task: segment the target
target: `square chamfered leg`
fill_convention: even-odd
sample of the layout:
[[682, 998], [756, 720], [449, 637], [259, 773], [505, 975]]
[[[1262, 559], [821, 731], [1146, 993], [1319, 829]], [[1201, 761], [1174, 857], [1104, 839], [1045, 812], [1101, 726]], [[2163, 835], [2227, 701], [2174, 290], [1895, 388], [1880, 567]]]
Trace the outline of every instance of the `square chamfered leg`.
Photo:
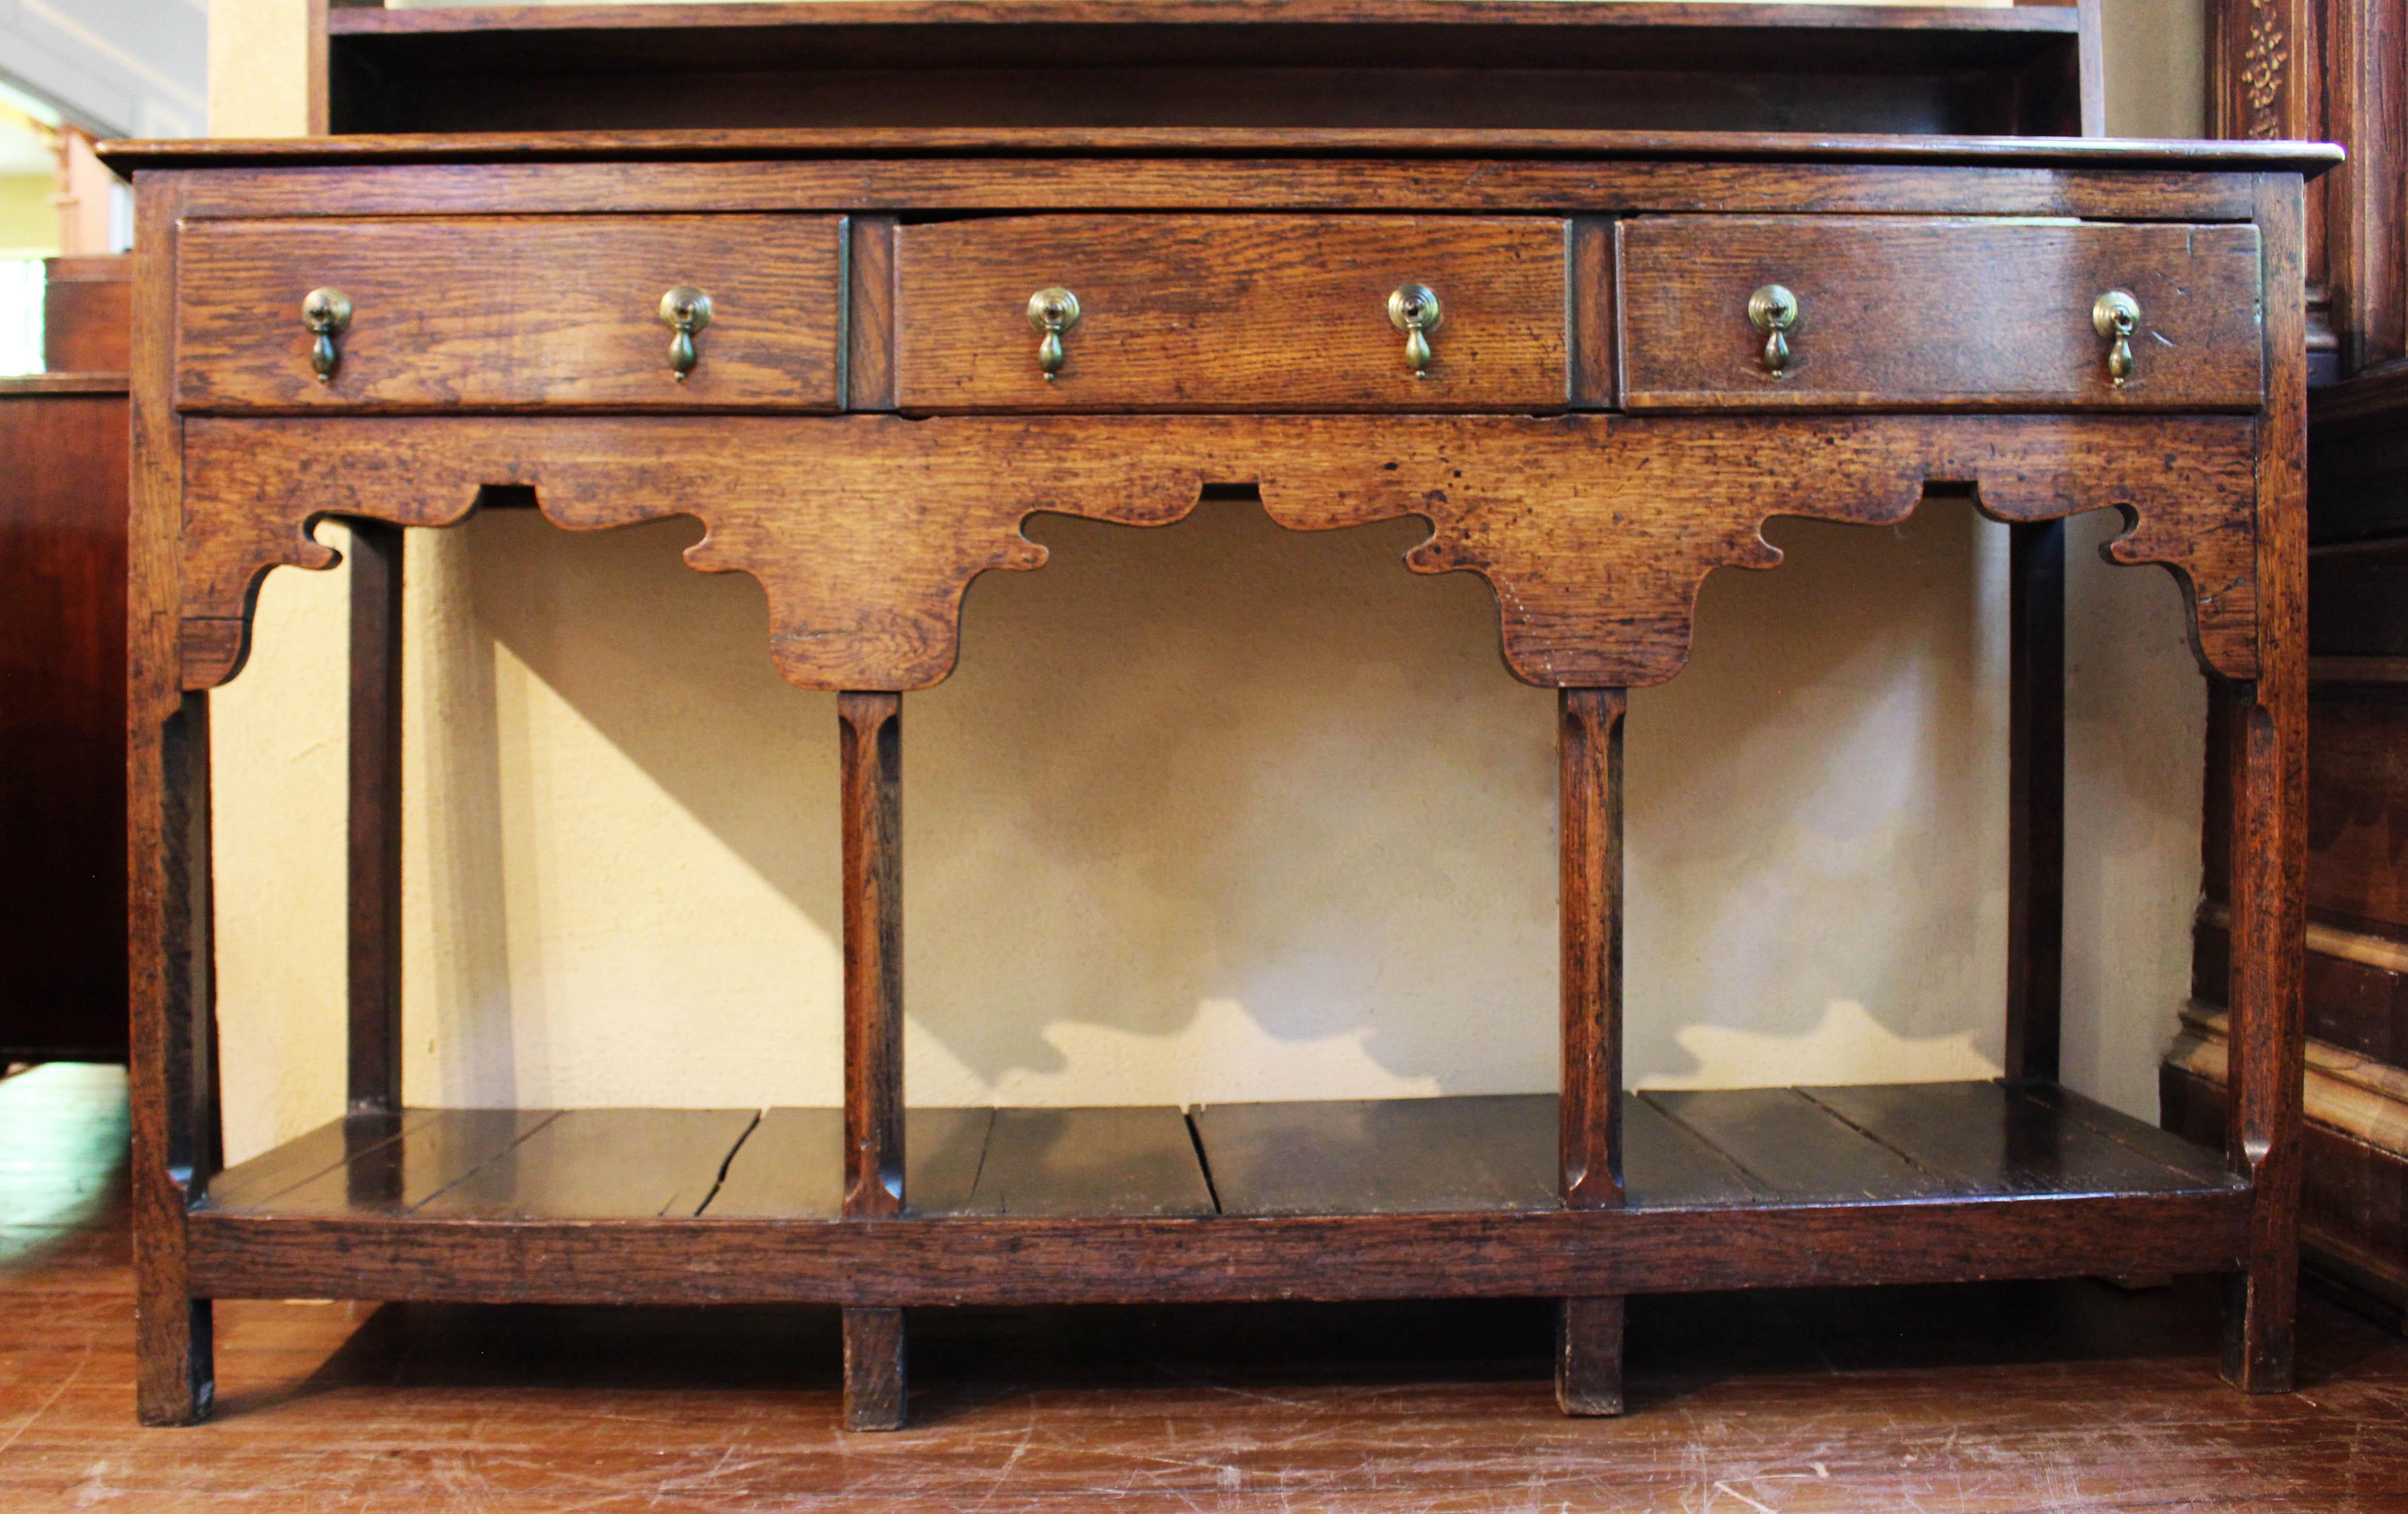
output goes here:
[[1613, 1416], [1625, 1412], [1623, 1372], [1626, 1299], [1619, 1295], [1563, 1299], [1559, 1302], [1555, 1363], [1555, 1399], [1563, 1414], [1577, 1416]]
[[129, 840], [134, 883], [131, 906], [132, 1058], [130, 1069], [138, 1418], [148, 1424], [192, 1424], [208, 1417], [214, 1392], [211, 1305], [191, 1292], [187, 1222], [189, 1201], [221, 1164], [212, 980], [208, 695], [187, 693], [149, 740], [136, 713], [129, 767]]
[[[845, 1028], [845, 1178], [841, 1210], [847, 1219], [894, 1219], [904, 1210], [900, 761], [900, 694], [848, 692], [838, 694]], [[842, 1312], [846, 1428], [856, 1430], [899, 1429], [906, 1420], [906, 1321], [900, 1307], [846, 1307]]]
[[[1622, 739], [1628, 695], [1623, 689], [1564, 689], [1559, 694], [1561, 1032], [1560, 1195], [1567, 1208], [1617, 1208], [1624, 1204], [1621, 1155], [1622, 1039]], [[1557, 1402], [1565, 1413], [1582, 1415], [1619, 1414], [1623, 1407], [1624, 1300], [1618, 1295], [1566, 1297], [1560, 1304], [1556, 1360]]]
[[2286, 885], [2286, 735], [2282, 717], [2266, 707], [2264, 681], [2222, 692], [2229, 706], [2222, 721], [2232, 778], [2230, 1008], [2232, 1017], [2226, 1148], [2232, 1169], [2251, 1182], [2252, 1203], [2247, 1266], [2228, 1279], [2223, 1375], [2248, 1392], [2283, 1392], [2292, 1387], [2302, 1148], [2303, 1037], [2300, 1003], [2304, 964], [2296, 959], [2304, 920], [2299, 891]]
[[2282, 1392], [2292, 1387], [2302, 1153], [2307, 789], [2307, 678], [2303, 209], [2302, 182], [2295, 173], [2258, 175], [2255, 215], [2262, 234], [2267, 392], [2260, 425], [2257, 507], [2258, 678], [2219, 684], [2230, 786], [2230, 1050], [2228, 1161], [2250, 1183], [2252, 1201], [2247, 1264], [2229, 1282], [2224, 1361], [2227, 1379], [2248, 1392]]
[[390, 1114], [401, 1108], [402, 795], [402, 528], [378, 521], [353, 520], [348, 550], [351, 603], [348, 774], [348, 1113]]
[[855, 1431], [896, 1430], [905, 1426], [908, 1409], [907, 1338], [904, 1310], [896, 1307], [847, 1307], [842, 1310], [843, 1387], [845, 1428]]

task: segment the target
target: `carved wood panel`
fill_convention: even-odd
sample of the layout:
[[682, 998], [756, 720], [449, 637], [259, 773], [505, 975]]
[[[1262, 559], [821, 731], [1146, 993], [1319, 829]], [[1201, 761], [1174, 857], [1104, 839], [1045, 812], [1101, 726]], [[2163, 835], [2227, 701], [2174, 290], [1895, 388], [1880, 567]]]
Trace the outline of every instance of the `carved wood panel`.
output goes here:
[[811, 689], [914, 690], [941, 681], [956, 662], [960, 599], [979, 572], [1039, 567], [1047, 552], [1021, 534], [1030, 514], [1052, 511], [1141, 526], [1184, 518], [1207, 484], [1255, 484], [1272, 519], [1294, 530], [1334, 529], [1417, 514], [1433, 533], [1405, 557], [1413, 572], [1478, 572], [1497, 594], [1505, 662], [1526, 682], [1551, 687], [1645, 686], [1668, 680], [1686, 663], [1698, 590], [1715, 567], [1771, 567], [1781, 557], [1759, 533], [1774, 514], [1880, 525], [1904, 520], [1930, 488], [1970, 488], [1992, 517], [2025, 521], [2118, 507], [2133, 523], [2107, 550], [2113, 562], [2164, 564], [2185, 587], [2202, 663], [2231, 678], [2256, 676], [2254, 421], [2248, 417], [1816, 417], [1808, 424], [1770, 418], [1466, 417], [907, 419], [862, 415], [806, 422], [761, 418], [194, 419], [186, 427], [184, 684], [209, 688], [237, 669], [256, 583], [271, 565], [330, 566], [336, 554], [307, 536], [316, 518], [356, 516], [424, 526], [459, 521], [485, 486], [531, 487], [548, 518], [575, 530], [694, 514], [709, 530], [685, 556], [698, 570], [751, 572], [767, 590], [772, 657], [790, 682]]

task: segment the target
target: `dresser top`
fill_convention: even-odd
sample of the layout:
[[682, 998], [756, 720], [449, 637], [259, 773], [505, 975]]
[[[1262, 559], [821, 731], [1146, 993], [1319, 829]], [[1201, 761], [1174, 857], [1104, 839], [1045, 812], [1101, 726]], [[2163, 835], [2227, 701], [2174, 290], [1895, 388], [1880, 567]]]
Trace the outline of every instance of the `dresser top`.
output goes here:
[[2258, 141], [1499, 129], [1160, 127], [848, 127], [749, 130], [369, 135], [288, 138], [120, 140], [102, 144], [101, 156], [122, 174], [143, 169], [418, 164], [478, 164], [613, 160], [687, 161], [804, 158], [1091, 156], [1342, 156], [1638, 160], [1764, 163], [1840, 163], [1984, 167], [2074, 167], [2229, 171], [2297, 170], [2313, 177], [2343, 162], [2343, 150], [2329, 144]]

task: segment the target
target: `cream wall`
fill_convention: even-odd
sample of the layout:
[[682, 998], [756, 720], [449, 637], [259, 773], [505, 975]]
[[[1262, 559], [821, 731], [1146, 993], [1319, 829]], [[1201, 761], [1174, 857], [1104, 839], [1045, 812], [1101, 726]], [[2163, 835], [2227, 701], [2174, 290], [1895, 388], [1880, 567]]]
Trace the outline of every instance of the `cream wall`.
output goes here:
[[[1553, 697], [1502, 672], [1488, 592], [1474, 578], [1412, 577], [1397, 561], [1422, 533], [1411, 521], [1317, 536], [1282, 533], [1254, 506], [1211, 504], [1179, 526], [1149, 532], [1048, 516], [1030, 524], [1053, 564], [980, 579], [968, 594], [961, 671], [906, 705], [908, 1058], [916, 1102], [1083, 1103], [1538, 1090], [1555, 1078]], [[759, 587], [683, 568], [691, 521], [572, 538], [529, 514], [497, 513], [408, 544], [406, 1093], [413, 1102], [500, 1105], [827, 1103], [839, 1091], [833, 698], [789, 689], [770, 671]], [[1939, 503], [1896, 531], [1774, 521], [1785, 566], [1709, 580], [1690, 670], [1633, 698], [1628, 741], [1630, 1076], [1659, 1086], [1981, 1076], [1996, 1071], [2004, 949], [2004, 529]], [[333, 1116], [341, 1106], [344, 574], [278, 571], [262, 593], [251, 664], [216, 698], [221, 1011], [230, 1154], [237, 1159]], [[2074, 524], [2067, 1064], [2073, 1083], [2143, 1116], [2186, 979], [2186, 923], [2197, 894], [2202, 696], [2169, 578], [2097, 563], [2107, 519]], [[303, 27], [299, 0], [217, 0], [212, 30], [213, 130], [227, 136], [298, 131]], [[2109, 0], [2110, 126], [2152, 133], [2196, 131], [2200, 21], [2188, 7]]]

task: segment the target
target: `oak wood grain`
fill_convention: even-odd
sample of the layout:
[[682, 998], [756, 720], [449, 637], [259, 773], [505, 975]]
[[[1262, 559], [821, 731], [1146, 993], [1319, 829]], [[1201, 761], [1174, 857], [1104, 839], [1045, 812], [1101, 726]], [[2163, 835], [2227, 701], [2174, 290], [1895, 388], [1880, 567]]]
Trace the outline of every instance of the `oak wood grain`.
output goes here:
[[248, 1182], [211, 1186], [209, 1206], [232, 1211], [253, 1207], [292, 1214], [408, 1213], [483, 1170], [557, 1117], [550, 1109], [441, 1109], [427, 1111], [423, 1119], [408, 1119], [392, 1140], [366, 1140], [345, 1164], [266, 1198], [254, 1196]]
[[854, 1432], [902, 1429], [908, 1415], [908, 1334], [904, 1310], [894, 1307], [843, 1309], [841, 1321], [844, 1382], [844, 1420], [846, 1428]]
[[[1559, 220], [1452, 217], [1040, 216], [906, 225], [896, 233], [898, 407], [912, 411], [1212, 410], [1554, 410], [1567, 406], [1567, 223]], [[1050, 380], [1039, 368], [1026, 307], [1033, 293], [1054, 285], [1070, 289], [1080, 300], [1081, 319], [1063, 337], [1068, 362]], [[1434, 358], [1426, 375], [1416, 377], [1386, 307], [1392, 291], [1413, 282], [1438, 293], [1443, 319], [1429, 337]]]
[[1558, 769], [1560, 1078], [1559, 1185], [1563, 1203], [1576, 1208], [1612, 1207], [1624, 1202], [1623, 1109], [1623, 731], [1629, 700], [1623, 689], [1566, 689], [1558, 699]]
[[895, 218], [887, 216], [847, 217], [845, 408], [855, 410], [882, 411], [895, 408]]
[[1787, 1202], [1856, 1202], [1878, 1195], [1925, 1197], [1975, 1192], [1974, 1185], [1921, 1167], [1847, 1123], [1800, 1090], [1770, 1088], [1707, 1092], [1647, 1091], [1636, 1095], [1713, 1148], [1755, 1184]]
[[1555, 1362], [1555, 1396], [1558, 1408], [1567, 1415], [1588, 1417], [1619, 1415], [1625, 1410], [1624, 1351], [1626, 1330], [1626, 1299], [1620, 1295], [1569, 1297], [1559, 1301]]
[[572, 1215], [600, 1220], [695, 1215], [707, 1205], [728, 1162], [758, 1119], [756, 1109], [570, 1109], [544, 1121], [415, 1207], [418, 1213], [495, 1220]]
[[2012, 526], [2009, 557], [2009, 757], [2007, 976], [2003, 1069], [2010, 1079], [2053, 1082], [2060, 1076], [2064, 932], [2066, 664], [2066, 540], [2062, 521]]
[[1230, 1215], [1442, 1212], [1541, 1209], [1560, 1207], [1556, 1179], [1557, 1100], [1545, 1093], [1430, 1098], [1212, 1104], [1197, 1107], [1190, 1115], [1221, 1212]]
[[174, 172], [185, 184], [192, 219], [274, 217], [310, 220], [364, 215], [644, 214], [822, 212], [1084, 211], [1484, 212], [1519, 214], [1770, 213], [2062, 216], [2193, 222], [2247, 221], [2252, 204], [2249, 174], [2108, 165], [1956, 165], [1938, 161], [1759, 164], [1674, 158], [1508, 156], [1480, 141], [1458, 143], [1462, 156], [1281, 155], [1260, 143], [1250, 152], [1127, 158], [1093, 146], [1030, 156], [949, 155], [877, 159], [854, 133], [840, 154], [714, 157], [698, 150], [661, 162], [623, 154], [609, 162], [524, 160], [538, 145], [517, 138], [468, 162], [327, 162]]
[[214, 1061], [207, 697], [180, 692], [177, 629], [181, 607], [182, 436], [172, 404], [173, 264], [180, 197], [174, 182], [145, 185], [136, 197], [137, 284], [134, 312], [131, 476], [128, 536], [126, 746], [128, 892], [130, 1175], [134, 1218], [137, 1416], [147, 1424], [185, 1424], [206, 1418], [214, 1397], [210, 1298], [192, 1286], [186, 1213], [193, 1193], [214, 1174], [218, 1114]]
[[2307, 812], [2307, 678], [2303, 209], [2302, 185], [2296, 176], [2264, 175], [2259, 179], [2259, 222], [2265, 233], [2266, 342], [2270, 378], [2258, 453], [2257, 551], [2263, 606], [2258, 619], [2259, 676], [2219, 692], [2228, 707], [2231, 878], [2233, 1068], [2229, 1160], [2254, 1188], [2249, 1265], [2232, 1277], [2224, 1366], [2227, 1378], [2248, 1392], [2287, 1392], [2293, 1379], [2301, 1150]]
[[392, 1300], [585, 1303], [817, 1302], [872, 1307], [952, 1304], [1175, 1302], [1456, 1296], [1517, 1297], [2142, 1273], [2237, 1265], [2246, 1253], [2248, 1193], [2207, 1187], [2189, 1193], [2030, 1199], [1959, 1195], [1857, 1205], [1541, 1211], [1489, 1214], [1248, 1218], [962, 1217], [923, 1221], [488, 1221], [425, 1216], [323, 1218], [193, 1213], [193, 1289], [208, 1298], [366, 1296]]
[[[1698, 586], [1715, 566], [1770, 567], [1781, 560], [1759, 528], [1774, 513], [1885, 525], [1911, 514], [1929, 483], [1973, 486], [1992, 516], [2027, 521], [2115, 506], [2137, 523], [2106, 550], [2112, 562], [2166, 564], [2186, 587], [2204, 663], [2232, 677], [2255, 671], [2252, 422], [2248, 418], [1835, 417], [1817, 422], [1818, 447], [1775, 476], [1789, 434], [1778, 419], [1462, 418], [850, 418], [797, 426], [763, 418], [462, 418], [435, 432], [404, 419], [197, 419], [189, 424], [184, 680], [208, 688], [236, 666], [253, 583], [273, 564], [324, 566], [332, 554], [305, 536], [305, 522], [325, 513], [440, 525], [464, 518], [484, 485], [532, 486], [550, 519], [578, 530], [692, 513], [711, 528], [686, 558], [700, 569], [750, 571], [768, 591], [772, 656], [790, 682], [817, 689], [914, 689], [939, 682], [954, 665], [961, 593], [979, 571], [1036, 568], [1045, 556], [1019, 529], [1039, 509], [1144, 525], [1182, 519], [1207, 482], [1255, 482], [1273, 519], [1295, 529], [1329, 529], [1413, 514], [1432, 521], [1433, 537], [1406, 557], [1414, 572], [1477, 571], [1497, 590], [1507, 666], [1537, 686], [1647, 686], [1671, 678], [1686, 660]], [[1044, 459], [1043, 466], [992, 467], [996, 457]]]
[[[1182, 1111], [1161, 1107], [996, 1109], [971, 1195], [954, 1213], [982, 1216], [1039, 1217], [1096, 1217], [1211, 1216], [1217, 1211], [1198, 1154]], [[926, 1216], [944, 1213], [930, 1203], [917, 1203], [914, 1211]]]
[[2058, 1109], [1998, 1082], [1964, 1082], [1804, 1089], [1810, 1099], [1928, 1172], [1959, 1181], [1982, 1193], [2092, 1193], [2179, 1191], [2194, 1186], [2200, 1178], [2148, 1156]]
[[[653, 409], [736, 407], [831, 411], [840, 406], [842, 221], [828, 217], [566, 218], [402, 219], [343, 223], [279, 221], [190, 224], [180, 239], [178, 404], [189, 408], [419, 410], [554, 406]], [[700, 359], [686, 381], [673, 378], [659, 307], [664, 293], [677, 285], [698, 286], [712, 298], [712, 319], [695, 338]], [[302, 296], [319, 286], [343, 290], [354, 307], [331, 382], [317, 382], [309, 363], [311, 338], [299, 318]]]
[[1618, 298], [1615, 279], [1613, 222], [1610, 217], [1584, 216], [1571, 221], [1571, 280], [1572, 407], [1584, 409], [1616, 407], [1618, 358], [1614, 344]]
[[405, 1130], [438, 1117], [440, 1111], [418, 1108], [351, 1113], [218, 1174], [208, 1185], [204, 1197], [208, 1203], [225, 1208], [257, 1207], [327, 1173], [344, 1168], [372, 1150], [398, 1138]]
[[[2255, 226], [2034, 225], [1886, 219], [1632, 218], [1617, 223], [1622, 298], [1623, 402], [1628, 408], [1798, 407], [2103, 407], [2257, 410], [2265, 388], [2258, 321], [2260, 238]], [[2094, 300], [2114, 289], [2132, 293], [2142, 313], [2132, 342], [2137, 366], [2122, 387], [2113, 386], [2091, 312]], [[1752, 291], [1776, 283], [1792, 290], [1799, 304], [1786, 368], [1769, 371], [1747, 311]]]
[[402, 985], [403, 543], [401, 530], [384, 522], [358, 521], [352, 527], [350, 550], [350, 656], [347, 818], [347, 1106], [353, 1112], [397, 1108], [401, 1105], [403, 1048]]
[[838, 697], [839, 803], [844, 1017], [844, 1214], [862, 1218], [899, 1214], [907, 1202], [904, 1110], [901, 704], [897, 693], [846, 692]]
[[1469, 158], [1495, 155], [1670, 158], [1767, 164], [1938, 164], [2000, 167], [2103, 164], [2138, 168], [2322, 173], [2344, 160], [2338, 148], [2298, 140], [2219, 141], [1779, 132], [1371, 127], [1069, 127], [1032, 126], [732, 129], [351, 135], [308, 138], [178, 138], [105, 141], [99, 152], [120, 173], [163, 168], [229, 167], [322, 163], [439, 164], [492, 160], [695, 159], [745, 156], [1144, 153], [1401, 154]]
[[1712, 1145], [1642, 1098], [1627, 1095], [1620, 1100], [1623, 1201], [1631, 1207], [1700, 1207], [1744, 1204], [1770, 1199], [1771, 1190], [1742, 1171]]
[[[705, 1212], [714, 1218], [834, 1218], [842, 1214], [847, 1168], [843, 1111], [839, 1107], [779, 1107], [768, 1109], [735, 1152], [717, 1193]], [[904, 1120], [907, 1165], [905, 1191], [911, 1203], [942, 1214], [967, 1206], [983, 1157], [993, 1109], [932, 1107], [906, 1110]]]

